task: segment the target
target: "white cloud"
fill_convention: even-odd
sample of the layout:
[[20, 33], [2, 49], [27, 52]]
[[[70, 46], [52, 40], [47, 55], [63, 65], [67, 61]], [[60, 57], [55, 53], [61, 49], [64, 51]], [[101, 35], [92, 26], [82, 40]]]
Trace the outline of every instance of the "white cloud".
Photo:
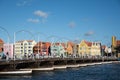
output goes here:
[[39, 23], [41, 21], [38, 19], [34, 19], [30, 18], [26, 21], [34, 23]]
[[47, 18], [48, 17], [48, 13], [44, 12], [40, 10], [38, 10], [34, 12], [34, 15], [44, 18]]
[[69, 27], [75, 27], [76, 25], [76, 23], [72, 21], [71, 23], [70, 21], [69, 25], [68, 23]]
[[22, 0], [20, 1], [15, 5], [20, 6], [30, 5], [32, 2], [32, 0]]
[[92, 31], [90, 31], [84, 34], [86, 36], [91, 36], [95, 33]]

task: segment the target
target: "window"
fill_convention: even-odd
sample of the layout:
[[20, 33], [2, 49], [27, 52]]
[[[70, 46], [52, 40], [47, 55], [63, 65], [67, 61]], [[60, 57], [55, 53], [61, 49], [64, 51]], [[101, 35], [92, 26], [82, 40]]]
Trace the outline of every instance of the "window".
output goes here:
[[27, 44], [32, 45], [32, 43], [30, 42]]
[[54, 51], [57, 51], [57, 49], [54, 49]]
[[77, 45], [77, 49], [79, 46], [80, 45]]
[[27, 43], [23, 44], [26, 45], [27, 45]]
[[80, 50], [82, 50], [82, 47], [80, 47]]
[[24, 52], [27, 52], [25, 49]]

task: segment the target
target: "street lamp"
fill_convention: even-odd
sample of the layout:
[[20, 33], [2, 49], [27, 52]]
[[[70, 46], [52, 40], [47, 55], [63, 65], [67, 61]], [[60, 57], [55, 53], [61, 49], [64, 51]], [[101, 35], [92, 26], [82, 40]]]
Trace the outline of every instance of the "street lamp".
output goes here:
[[[15, 48], [16, 36], [17, 33], [26, 32], [32, 36], [33, 38], [33, 36], [32, 32], [25, 30], [19, 30], [21, 31], [14, 32], [14, 61], [15, 59]], [[22, 58], [22, 53], [20, 57]]]

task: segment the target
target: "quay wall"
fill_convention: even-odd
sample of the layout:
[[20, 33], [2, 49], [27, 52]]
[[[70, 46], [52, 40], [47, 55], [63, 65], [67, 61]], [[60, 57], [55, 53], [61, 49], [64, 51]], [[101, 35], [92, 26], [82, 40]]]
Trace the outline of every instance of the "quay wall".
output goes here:
[[97, 59], [96, 57], [96, 59], [86, 58], [45, 58], [43, 59], [34, 59], [20, 60], [16, 60], [4, 61], [0, 61], [0, 71], [7, 71], [16, 70], [30, 68], [47, 68], [57, 66], [62, 66], [67, 65], [65, 66], [70, 65], [74, 65], [86, 63], [93, 63], [97, 62], [95, 63], [99, 62], [103, 62], [116, 61], [119, 59], [115, 58], [101, 58]]

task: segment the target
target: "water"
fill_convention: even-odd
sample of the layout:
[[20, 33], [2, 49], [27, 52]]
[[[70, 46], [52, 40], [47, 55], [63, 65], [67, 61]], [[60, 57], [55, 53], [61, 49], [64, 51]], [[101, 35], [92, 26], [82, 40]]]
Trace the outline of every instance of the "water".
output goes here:
[[0, 76], [0, 80], [120, 80], [120, 63], [115, 63], [111, 64], [107, 64], [97, 65], [84, 67], [76, 68], [72, 68], [61, 70], [48, 71], [42, 72], [37, 72], [30, 75], [18, 76]]

